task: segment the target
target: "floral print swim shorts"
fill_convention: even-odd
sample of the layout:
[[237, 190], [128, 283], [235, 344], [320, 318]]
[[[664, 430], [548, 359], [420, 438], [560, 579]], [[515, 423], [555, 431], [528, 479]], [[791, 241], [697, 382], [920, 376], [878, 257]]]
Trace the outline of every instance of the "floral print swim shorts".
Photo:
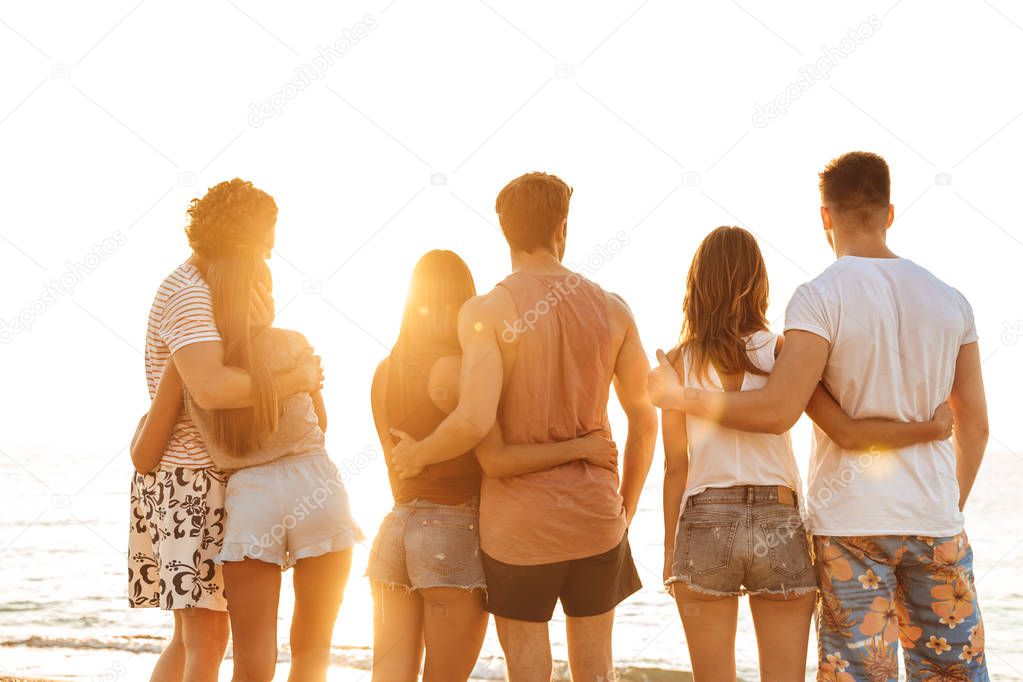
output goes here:
[[988, 681], [984, 647], [984, 631], [974, 585], [972, 554], [965, 532], [952, 537], [876, 536], [857, 537], [814, 536], [814, 542], [821, 596], [818, 612], [819, 681], [852, 682], [898, 680], [897, 651], [902, 644], [907, 679], [939, 682]]

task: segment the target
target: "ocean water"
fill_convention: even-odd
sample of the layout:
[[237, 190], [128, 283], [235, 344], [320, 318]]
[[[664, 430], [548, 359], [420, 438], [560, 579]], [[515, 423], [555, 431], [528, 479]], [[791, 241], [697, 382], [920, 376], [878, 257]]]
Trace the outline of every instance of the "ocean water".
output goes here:
[[[0, 458], [0, 675], [24, 673], [23, 661], [47, 661], [32, 674], [84, 680], [123, 678], [128, 661], [138, 654], [156, 654], [171, 631], [169, 613], [149, 609], [133, 610], [127, 607], [125, 557], [128, 523], [128, 485], [131, 473], [126, 450], [43, 452], [27, 447]], [[1019, 578], [1023, 552], [1020, 497], [1023, 489], [1023, 461], [1016, 454], [993, 452], [987, 457], [968, 509], [968, 529], [976, 554], [977, 585], [986, 626], [989, 663], [994, 679], [1023, 680], [1023, 579]], [[615, 657], [621, 667], [631, 669], [626, 680], [683, 680], [690, 665], [675, 605], [660, 586], [661, 555], [660, 455], [655, 460], [630, 537], [645, 588], [618, 608], [614, 635]], [[372, 616], [368, 583], [362, 576], [370, 540], [355, 551], [355, 563], [334, 637], [334, 664], [339, 668], [370, 669]], [[349, 486], [355, 512], [369, 537], [391, 504], [383, 464], [372, 444], [333, 442], [333, 459], [353, 473]], [[736, 661], [741, 679], [757, 679], [757, 652], [747, 605], [741, 607]], [[492, 624], [474, 676], [483, 679], [504, 679], [501, 654]], [[292, 604], [286, 574], [280, 614], [281, 659], [288, 660], [286, 639]], [[551, 627], [554, 655], [562, 670], [566, 659], [563, 619], [559, 613]], [[815, 642], [811, 634], [808, 679], [814, 671]]]

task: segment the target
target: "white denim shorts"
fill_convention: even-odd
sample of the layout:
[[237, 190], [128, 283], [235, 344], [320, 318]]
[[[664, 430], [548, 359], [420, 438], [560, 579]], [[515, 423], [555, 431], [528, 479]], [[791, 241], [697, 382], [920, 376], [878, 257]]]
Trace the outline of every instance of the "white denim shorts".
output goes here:
[[365, 538], [352, 516], [348, 496], [337, 468], [325, 453], [283, 459], [233, 472], [228, 483], [225, 497], [226, 523], [223, 547], [216, 559], [217, 563], [240, 561], [250, 558], [280, 565], [284, 569], [291, 567], [299, 560], [348, 549]]

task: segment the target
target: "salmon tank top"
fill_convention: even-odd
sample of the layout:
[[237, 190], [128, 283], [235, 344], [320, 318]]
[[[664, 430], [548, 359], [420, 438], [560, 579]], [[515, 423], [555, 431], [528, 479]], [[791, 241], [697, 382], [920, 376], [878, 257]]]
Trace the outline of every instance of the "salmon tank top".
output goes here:
[[[520, 272], [511, 275], [497, 285], [512, 295], [518, 318], [506, 321], [500, 338], [508, 344], [511, 334], [518, 345], [514, 364], [506, 374], [498, 415], [505, 442], [515, 444], [557, 443], [600, 431], [611, 435], [606, 408], [615, 364], [605, 293], [599, 286], [577, 274], [551, 276]], [[540, 565], [604, 554], [622, 541], [627, 527], [618, 473], [578, 460], [550, 469], [512, 477], [483, 479], [481, 497], [481, 545], [484, 552], [500, 562], [516, 565]]]
[[[430, 372], [435, 362], [449, 353], [430, 353], [409, 357], [398, 358], [393, 353], [388, 361], [385, 406], [387, 421], [390, 427], [407, 433], [419, 441], [428, 437], [448, 415], [431, 401], [429, 386]], [[477, 498], [480, 492], [481, 470], [473, 450], [455, 458], [427, 466], [416, 477], [399, 479], [388, 454], [386, 462], [391, 489], [396, 503], [403, 504], [418, 499], [438, 504], [451, 505], [463, 504]]]

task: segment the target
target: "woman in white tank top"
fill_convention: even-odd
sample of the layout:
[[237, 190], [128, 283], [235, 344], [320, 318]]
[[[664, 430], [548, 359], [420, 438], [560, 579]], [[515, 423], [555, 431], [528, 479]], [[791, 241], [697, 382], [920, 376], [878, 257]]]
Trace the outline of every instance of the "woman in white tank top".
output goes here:
[[[734, 641], [739, 596], [748, 593], [758, 642], [761, 679], [795, 680], [805, 676], [809, 630], [817, 586], [803, 521], [802, 487], [788, 432], [766, 433], [743, 432], [679, 412], [665, 410], [662, 421], [665, 462], [664, 495], [665, 549], [664, 582], [676, 601], [683, 624], [696, 679], [735, 679]], [[687, 387], [704, 390], [753, 390], [764, 386], [784, 339], [767, 330], [768, 283], [765, 266], [754, 236], [739, 227], [719, 227], [706, 237], [696, 252], [687, 279], [681, 341], [666, 357]], [[951, 429], [951, 414], [944, 405], [928, 423], [900, 423], [877, 419], [851, 420], [822, 386], [818, 388], [806, 410], [809, 416], [842, 447], [854, 451], [885, 449], [932, 440]], [[810, 500], [810, 504], [827, 504], [826, 500]]]
[[[697, 495], [710, 488], [724, 488], [743, 485], [768, 485], [783, 486], [795, 492], [801, 491], [802, 487], [788, 432], [779, 434], [744, 432], [722, 427], [716, 423], [686, 415], [689, 464], [685, 490], [682, 500], [682, 506], [689, 497]], [[769, 373], [773, 367], [779, 337], [768, 331], [757, 331], [744, 338], [749, 358], [758, 367]], [[706, 375], [690, 369], [689, 353], [681, 353], [683, 385], [702, 390], [723, 390], [720, 377], [712, 364], [706, 368]], [[739, 390], [751, 390], [764, 387], [767, 380], [766, 375], [744, 373]]]

